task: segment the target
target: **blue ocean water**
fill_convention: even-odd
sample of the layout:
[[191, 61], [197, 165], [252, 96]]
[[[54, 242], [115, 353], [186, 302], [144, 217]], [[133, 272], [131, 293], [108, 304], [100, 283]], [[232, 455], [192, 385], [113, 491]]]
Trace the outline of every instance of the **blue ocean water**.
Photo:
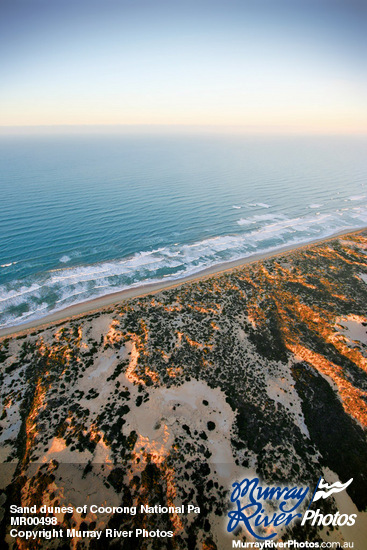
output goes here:
[[366, 137], [291, 137], [176, 135], [88, 135], [0, 136], [1, 211], [0, 220], [0, 327], [14, 325], [44, 316], [48, 313], [88, 299], [147, 282], [180, 278], [216, 264], [291, 244], [304, 243], [344, 230], [367, 226]]

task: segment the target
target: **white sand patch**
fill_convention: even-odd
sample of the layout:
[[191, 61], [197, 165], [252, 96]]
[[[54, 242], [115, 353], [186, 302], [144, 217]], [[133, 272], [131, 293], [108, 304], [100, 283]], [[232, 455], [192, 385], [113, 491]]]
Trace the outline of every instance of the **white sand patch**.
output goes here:
[[101, 437], [96, 446], [96, 447], [93, 458], [93, 463], [102, 464], [112, 464], [113, 462], [111, 456], [111, 451], [109, 447], [104, 443], [103, 438], [104, 437]]
[[355, 315], [349, 315], [345, 317], [341, 317], [337, 318], [335, 327], [339, 330], [337, 331], [344, 336], [348, 345], [354, 347], [361, 343], [367, 345], [367, 326], [363, 325], [363, 323], [367, 323], [367, 318]]
[[109, 371], [116, 360], [116, 355], [114, 354], [110, 357], [106, 357], [103, 355], [96, 364], [93, 371], [89, 373], [88, 379], [93, 379], [97, 377], [100, 378], [101, 374], [105, 374]]
[[13, 448], [7, 445], [0, 447], [0, 465], [1, 463], [0, 472], [0, 490], [4, 489], [8, 486], [12, 479], [18, 463], [18, 461], [10, 462], [5, 462]]
[[[106, 379], [112, 373], [117, 365], [116, 357], [113, 361], [111, 356], [109, 363], [109, 367], [105, 369], [101, 368], [101, 374], [98, 379], [86, 376], [78, 379], [78, 383], [74, 388], [74, 390], [79, 390], [84, 392], [84, 396], [79, 401], [80, 405], [84, 408], [88, 409], [91, 415], [91, 419], [101, 410], [103, 409], [107, 402], [108, 398], [111, 394], [116, 381], [111, 381], [107, 382]], [[87, 398], [90, 390], [95, 390], [99, 394], [91, 399]]]
[[129, 384], [134, 384], [134, 383], [138, 384], [140, 383], [144, 385], [145, 383], [136, 375], [135, 371], [137, 363], [139, 357], [139, 353], [134, 342], [128, 342], [126, 346], [126, 350], [130, 353], [130, 361], [129, 366], [126, 372], [126, 379]]
[[101, 314], [100, 316], [91, 320], [91, 327], [88, 333], [88, 337], [92, 338], [96, 341], [100, 341], [102, 334], [104, 337], [108, 333], [111, 323], [113, 319], [113, 314]]
[[[13, 450], [13, 446], [8, 444], [2, 444], [0, 447], [0, 464], [2, 465], [6, 462], [12, 451]], [[1, 484], [1, 467], [0, 470], [0, 489], [2, 485]]]
[[15, 440], [17, 437], [22, 423], [19, 412], [19, 403], [14, 401], [9, 407], [5, 409], [7, 414], [6, 418], [1, 421], [0, 420], [0, 424], [3, 430], [0, 436], [0, 444], [10, 439]]
[[[84, 395], [79, 401], [82, 406], [89, 409], [90, 413], [95, 414], [99, 412], [105, 405], [109, 396], [113, 393], [117, 381], [126, 380], [123, 372], [115, 380], [106, 380], [113, 374], [119, 363], [122, 359], [126, 358], [129, 346], [123, 347], [117, 355], [112, 349], [105, 350], [101, 356], [95, 358], [95, 362], [85, 371], [83, 377], [78, 378], [72, 389], [75, 390], [83, 391]], [[97, 390], [98, 396], [91, 399], [87, 399], [87, 395], [90, 390]]]
[[[168, 455], [176, 435], [181, 435], [183, 430], [182, 426], [187, 425], [192, 433], [196, 432], [206, 432], [208, 448], [212, 454], [209, 462], [215, 466], [215, 470], [219, 477], [225, 478], [225, 483], [233, 476], [234, 462], [230, 441], [231, 431], [234, 420], [234, 413], [226, 401], [224, 393], [218, 388], [210, 388], [205, 382], [192, 380], [180, 386], [168, 388], [154, 388], [149, 393], [149, 400], [138, 407], [129, 402], [131, 409], [126, 418], [127, 424], [123, 430], [134, 430], [140, 435], [134, 450], [137, 454], [148, 453], [154, 455], [155, 461], [160, 462]], [[211, 420], [215, 425], [214, 429], [208, 430], [208, 424]], [[203, 400], [207, 401], [208, 405], [203, 404]]]
[[45, 453], [39, 460], [40, 462], [44, 463], [48, 463], [54, 459], [63, 464], [86, 464], [92, 457], [91, 453], [87, 450], [82, 452], [76, 449], [72, 451], [70, 449], [63, 438], [54, 437], [49, 448]]

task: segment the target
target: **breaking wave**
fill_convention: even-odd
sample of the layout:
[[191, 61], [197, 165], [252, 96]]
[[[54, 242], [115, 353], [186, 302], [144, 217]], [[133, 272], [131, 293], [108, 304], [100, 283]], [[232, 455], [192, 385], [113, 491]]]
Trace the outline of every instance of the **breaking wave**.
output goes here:
[[318, 213], [292, 218], [282, 214], [272, 214], [256, 215], [236, 221], [243, 229], [241, 233], [212, 237], [196, 242], [181, 244], [177, 243], [151, 250], [142, 251], [125, 258], [88, 265], [66, 267], [31, 276], [26, 280], [15, 280], [0, 286], [1, 326], [5, 327], [36, 319], [46, 314], [86, 300], [140, 285], [165, 280], [175, 280], [195, 274], [205, 269], [221, 263], [248, 257], [255, 254], [274, 251], [286, 245], [298, 245], [329, 236], [343, 230], [356, 229], [367, 225], [367, 209], [363, 206], [347, 209], [341, 209], [332, 213]]

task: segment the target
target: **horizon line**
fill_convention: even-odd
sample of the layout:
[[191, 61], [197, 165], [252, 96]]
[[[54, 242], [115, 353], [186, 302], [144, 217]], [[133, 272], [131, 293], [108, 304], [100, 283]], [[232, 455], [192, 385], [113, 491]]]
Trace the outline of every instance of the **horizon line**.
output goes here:
[[30, 132], [31, 133], [53, 132], [62, 130], [92, 132], [103, 130], [123, 131], [132, 130], [138, 131], [147, 130], [153, 131], [159, 129], [165, 131], [185, 131], [189, 130], [204, 131], [216, 133], [221, 132], [227, 133], [229, 132], [241, 134], [268, 134], [335, 135], [367, 135], [367, 129], [358, 128], [350, 129], [315, 127], [311, 128], [288, 125], [271, 125], [267, 126], [259, 125], [235, 125], [203, 124], [175, 123], [171, 124], [149, 123], [133, 123], [135, 124], [113, 123], [98, 124], [92, 123], [79, 124], [67, 123], [65, 124], [44, 124], [0, 125], [0, 134], [9, 134]]

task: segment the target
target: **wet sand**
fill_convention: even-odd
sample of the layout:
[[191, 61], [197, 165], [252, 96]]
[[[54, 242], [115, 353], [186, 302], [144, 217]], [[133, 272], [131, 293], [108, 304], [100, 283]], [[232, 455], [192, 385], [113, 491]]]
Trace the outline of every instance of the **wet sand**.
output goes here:
[[73, 318], [77, 318], [86, 314], [101, 310], [125, 300], [158, 292], [167, 289], [176, 287], [186, 283], [191, 282], [226, 272], [257, 261], [281, 255], [333, 240], [341, 236], [363, 233], [367, 228], [363, 228], [356, 231], [340, 231], [327, 238], [318, 239], [311, 241], [306, 244], [292, 245], [288, 245], [268, 253], [260, 253], [236, 260], [217, 264], [191, 275], [174, 280], [160, 281], [156, 283], [144, 284], [109, 294], [93, 299], [81, 302], [53, 312], [41, 318], [17, 325], [0, 329], [0, 338], [26, 332], [32, 329], [44, 327], [55, 322], [67, 321]]

